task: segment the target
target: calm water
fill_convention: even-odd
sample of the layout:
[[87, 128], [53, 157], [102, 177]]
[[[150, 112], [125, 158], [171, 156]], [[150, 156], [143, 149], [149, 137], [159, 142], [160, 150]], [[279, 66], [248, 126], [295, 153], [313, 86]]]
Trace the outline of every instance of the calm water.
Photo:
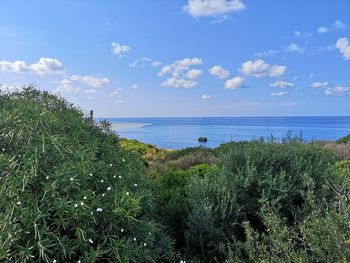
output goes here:
[[208, 117], [204, 118], [196, 117], [190, 118], [109, 118], [108, 120], [114, 124], [115, 131], [122, 137], [135, 139], [164, 148], [175, 149], [179, 149], [187, 147], [192, 147], [201, 145], [198, 141], [199, 137], [204, 136], [208, 138], [208, 142], [204, 145], [208, 147], [215, 147], [221, 144], [232, 140], [236, 141], [256, 139], [262, 137], [270, 137], [270, 135], [280, 138], [284, 136], [289, 130], [297, 135], [302, 132], [304, 140], [308, 141], [315, 140], [335, 140], [350, 133], [350, 117]]

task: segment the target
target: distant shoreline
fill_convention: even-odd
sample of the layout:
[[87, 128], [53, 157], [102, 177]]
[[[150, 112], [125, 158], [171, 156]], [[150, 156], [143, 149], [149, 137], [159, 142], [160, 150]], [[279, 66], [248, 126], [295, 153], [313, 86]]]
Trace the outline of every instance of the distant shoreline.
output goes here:
[[135, 128], [142, 128], [140, 127], [151, 125], [150, 123], [143, 123], [127, 122], [124, 122], [120, 123], [111, 123], [113, 131], [114, 130], [120, 129]]

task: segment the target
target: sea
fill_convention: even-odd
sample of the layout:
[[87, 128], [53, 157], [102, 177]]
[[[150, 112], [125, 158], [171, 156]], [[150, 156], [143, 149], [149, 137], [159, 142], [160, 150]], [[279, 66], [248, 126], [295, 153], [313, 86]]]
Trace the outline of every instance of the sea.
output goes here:
[[[303, 140], [307, 142], [316, 140], [329, 141], [334, 141], [350, 133], [350, 116], [319, 116], [315, 117], [175, 117], [153, 118], [107, 118], [108, 121], [112, 123], [113, 130], [121, 137], [138, 140], [145, 143], [154, 145], [161, 148], [174, 149], [182, 149], [188, 147], [194, 147], [201, 146], [213, 148], [225, 143], [232, 141], [256, 140], [262, 137], [268, 139], [272, 136], [278, 139], [282, 139], [289, 134], [296, 136], [302, 135]], [[208, 142], [204, 143], [198, 142], [198, 137], [206, 137]]]

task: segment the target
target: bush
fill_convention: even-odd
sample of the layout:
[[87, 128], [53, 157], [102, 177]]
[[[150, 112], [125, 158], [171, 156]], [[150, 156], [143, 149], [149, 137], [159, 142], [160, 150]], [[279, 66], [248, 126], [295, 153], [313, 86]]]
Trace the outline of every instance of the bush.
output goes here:
[[337, 140], [338, 143], [350, 143], [350, 134], [346, 136]]
[[108, 131], [108, 127], [99, 127], [93, 124], [91, 119], [84, 118], [82, 113], [72, 105], [61, 99], [47, 93], [28, 88], [21, 92], [0, 95], [0, 185], [0, 261], [17, 262], [75, 262], [153, 262], [157, 261], [166, 262], [175, 260], [171, 241], [161, 230], [159, 224], [152, 219], [152, 196], [149, 190], [149, 183], [144, 175], [146, 171], [140, 159], [131, 153], [122, 150], [117, 146], [118, 140], [117, 136]]
[[[262, 215], [263, 208], [268, 204], [279, 221], [283, 223], [283, 227], [294, 229], [295, 226], [305, 221], [317, 208], [324, 212], [329, 203], [336, 197], [329, 183], [329, 166], [337, 160], [333, 153], [323, 148], [301, 142], [293, 139], [277, 143], [273, 140], [269, 142], [262, 141], [233, 143], [220, 147], [220, 157], [218, 162], [219, 172], [215, 175], [194, 178], [189, 184], [187, 188], [189, 211], [187, 223], [186, 238], [188, 255], [203, 262], [223, 262], [232, 251], [232, 245], [236, 245], [235, 252], [240, 259], [249, 261], [249, 253], [240, 245], [246, 242], [248, 237], [246, 228], [248, 224], [257, 234], [268, 233], [267, 217]], [[289, 245], [294, 249], [294, 244], [285, 243], [287, 252]]]

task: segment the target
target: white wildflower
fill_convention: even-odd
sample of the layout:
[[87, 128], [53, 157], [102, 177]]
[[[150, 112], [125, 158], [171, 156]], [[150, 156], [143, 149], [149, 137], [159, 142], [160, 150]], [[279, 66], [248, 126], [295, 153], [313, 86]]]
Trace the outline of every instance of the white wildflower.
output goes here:
[[105, 195], [105, 193], [102, 193], [102, 197], [106, 196]]
[[5, 148], [2, 148], [2, 151], [5, 151]]
[[116, 178], [115, 174], [113, 177], [114, 178]]
[[91, 173], [88, 175], [93, 176], [93, 174]]
[[146, 246], [148, 244], [145, 243], [142, 245]]
[[85, 196], [82, 198], [85, 200], [88, 198]]
[[91, 238], [87, 241], [92, 244], [93, 242], [94, 244], [94, 242]]
[[112, 164], [108, 165], [111, 167], [114, 165]]
[[75, 209], [77, 206], [78, 208], [78, 204], [74, 204]]
[[133, 240], [136, 241], [136, 237], [134, 237]]
[[19, 201], [18, 200], [17, 205], [21, 205], [21, 202]]
[[122, 162], [125, 162], [125, 159], [123, 157]]
[[102, 178], [100, 182], [103, 183], [104, 181]]
[[139, 185], [135, 183], [134, 186], [137, 187]]
[[49, 176], [46, 176], [46, 180], [50, 179], [49, 178]]
[[129, 195], [129, 192], [126, 192], [126, 195]]
[[122, 178], [119, 174], [118, 178], [121, 179]]
[[121, 229], [121, 232], [124, 232], [124, 229]]
[[84, 204], [84, 202], [81, 202], [80, 205], [83, 206]]
[[71, 177], [70, 180], [71, 181], [75, 180]]
[[102, 212], [103, 209], [102, 208], [98, 208], [97, 207], [96, 212]]
[[57, 263], [57, 260], [55, 259], [54, 258], [53, 263]]
[[111, 189], [110, 185], [107, 189], [107, 191], [110, 191]]

